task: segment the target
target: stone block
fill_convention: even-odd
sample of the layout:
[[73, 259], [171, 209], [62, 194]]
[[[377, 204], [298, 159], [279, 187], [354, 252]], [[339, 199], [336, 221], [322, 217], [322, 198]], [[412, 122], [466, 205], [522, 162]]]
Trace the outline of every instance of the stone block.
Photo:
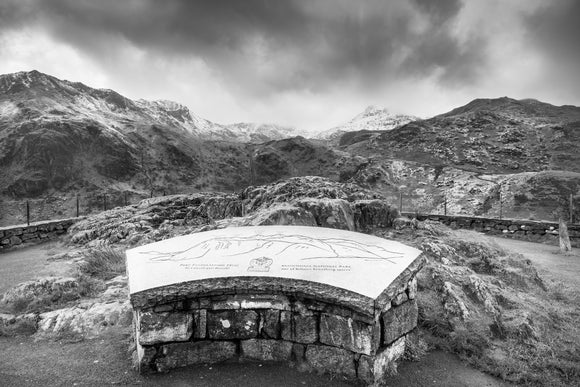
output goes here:
[[257, 337], [258, 331], [258, 315], [255, 311], [241, 310], [220, 311], [222, 312], [209, 311], [207, 314], [207, 325], [208, 337], [211, 339], [247, 339]]
[[241, 340], [241, 358], [245, 359], [263, 361], [290, 361], [292, 355], [293, 343], [286, 341], [262, 339]]
[[157, 353], [157, 349], [154, 347], [143, 347], [137, 344], [137, 348], [133, 353], [133, 367], [141, 373], [145, 373], [155, 371], [153, 361]]
[[409, 301], [399, 306], [395, 307], [384, 313], [382, 317], [383, 321], [383, 345], [388, 345], [396, 340], [408, 332], [414, 329], [417, 325], [418, 311], [416, 302], [414, 301]]
[[225, 361], [236, 357], [237, 346], [234, 342], [226, 341], [197, 341], [195, 342], [189, 342], [168, 344], [161, 347], [161, 356], [157, 357], [155, 361], [155, 365], [158, 371], [163, 372], [175, 368], [198, 364], [216, 363]]
[[280, 338], [280, 332], [281, 328], [280, 319], [280, 312], [277, 310], [266, 310], [260, 312], [260, 322], [259, 333], [263, 336], [267, 338], [277, 339]]
[[3, 245], [9, 245], [10, 243], [10, 239], [2, 239], [4, 240], [0, 241], [0, 244]]
[[24, 230], [21, 228], [15, 228], [17, 229], [13, 229], [11, 233], [14, 236], [19, 236], [23, 234]]
[[193, 339], [202, 339], [206, 338], [207, 326], [207, 309], [201, 309], [193, 311]]
[[248, 294], [246, 295], [238, 295], [223, 297], [223, 299], [213, 300], [212, 307], [213, 310], [250, 309], [269, 309], [286, 310], [290, 309], [290, 304], [286, 296], [278, 295], [255, 295]]
[[33, 233], [24, 233], [21, 237], [22, 241], [28, 241], [34, 239], [38, 239], [38, 238], [37, 234]]
[[302, 344], [297, 343], [293, 343], [292, 348], [292, 360], [297, 362], [300, 363], [304, 361], [306, 346]]
[[305, 352], [305, 361], [310, 368], [327, 373], [342, 375], [354, 379], [356, 376], [355, 362], [353, 353], [347, 350], [339, 348], [320, 345], [308, 345]]
[[408, 297], [410, 300], [414, 300], [416, 298], [417, 292], [417, 287], [418, 285], [416, 276], [415, 275], [411, 281], [409, 281], [407, 292]]
[[408, 297], [406, 292], [402, 292], [398, 294], [392, 299], [392, 305], [394, 306], [398, 306], [402, 304], [407, 301], [408, 301]]
[[186, 341], [190, 339], [192, 335], [192, 325], [193, 319], [191, 314], [183, 313], [169, 313], [139, 312], [139, 344], [144, 345], [150, 345], [168, 342], [179, 341]]
[[18, 245], [22, 244], [22, 240], [17, 236], [15, 235], [10, 238], [10, 245]]
[[317, 321], [317, 316], [313, 314], [303, 314], [286, 311], [281, 311], [280, 317], [281, 327], [281, 337], [285, 340], [306, 344], [314, 343], [318, 340]]
[[344, 317], [332, 315], [322, 314], [320, 317], [320, 342], [326, 344], [333, 346], [347, 349], [351, 351], [371, 355], [373, 347], [373, 332], [372, 325], [367, 324]]
[[397, 361], [403, 356], [406, 343], [404, 335], [375, 356], [367, 356], [363, 355], [359, 358], [357, 373], [359, 379], [361, 379], [368, 384], [377, 385], [383, 385], [387, 378], [395, 373], [397, 368]]

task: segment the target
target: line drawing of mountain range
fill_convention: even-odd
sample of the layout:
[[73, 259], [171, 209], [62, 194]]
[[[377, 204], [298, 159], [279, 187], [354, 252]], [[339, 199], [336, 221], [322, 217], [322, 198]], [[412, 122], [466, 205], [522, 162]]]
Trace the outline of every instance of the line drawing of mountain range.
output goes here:
[[187, 248], [174, 251], [143, 251], [139, 253], [148, 256], [148, 262], [160, 262], [194, 260], [203, 258], [211, 252], [223, 252], [223, 256], [233, 256], [250, 255], [257, 252], [263, 255], [282, 257], [287, 254], [299, 253], [305, 255], [299, 260], [336, 259], [361, 259], [367, 261], [385, 261], [395, 264], [397, 259], [403, 258], [405, 253], [389, 250], [381, 246], [373, 245], [342, 238], [317, 238], [296, 234], [285, 234], [277, 233], [265, 235], [261, 234], [248, 236], [226, 236], [211, 238], [194, 244]]

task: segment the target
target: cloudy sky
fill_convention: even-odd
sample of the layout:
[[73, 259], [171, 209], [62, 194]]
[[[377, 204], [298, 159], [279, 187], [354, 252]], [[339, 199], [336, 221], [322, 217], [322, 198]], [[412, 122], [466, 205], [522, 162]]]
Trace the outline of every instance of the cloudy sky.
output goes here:
[[555, 104], [580, 104], [580, 0], [269, 0], [0, 0], [0, 74], [34, 69], [65, 79], [82, 82], [93, 87], [111, 88], [131, 98], [168, 99], [186, 104], [195, 114], [219, 123], [246, 121], [279, 123], [306, 129], [326, 129], [347, 121], [370, 104], [386, 107], [391, 111], [427, 117], [447, 111], [480, 97], [534, 98]]

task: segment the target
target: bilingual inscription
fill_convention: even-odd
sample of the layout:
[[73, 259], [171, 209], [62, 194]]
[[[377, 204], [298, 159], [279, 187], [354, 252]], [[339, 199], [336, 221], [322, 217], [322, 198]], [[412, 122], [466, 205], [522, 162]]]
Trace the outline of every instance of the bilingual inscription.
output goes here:
[[131, 293], [171, 284], [212, 278], [233, 277], [270, 277], [291, 278], [322, 283], [346, 289], [375, 299], [421, 252], [400, 243], [360, 233], [326, 228], [295, 226], [260, 226], [222, 229], [182, 236], [143, 246], [127, 251], [127, 268], [129, 275], [129, 285]]

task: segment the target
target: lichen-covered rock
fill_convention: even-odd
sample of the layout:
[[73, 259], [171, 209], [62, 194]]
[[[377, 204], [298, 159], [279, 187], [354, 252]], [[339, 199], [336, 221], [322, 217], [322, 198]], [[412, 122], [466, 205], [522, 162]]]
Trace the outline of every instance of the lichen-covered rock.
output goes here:
[[61, 309], [40, 314], [39, 317], [37, 337], [55, 337], [71, 335], [87, 339], [97, 337], [110, 326], [127, 326], [131, 325], [132, 317], [132, 309], [128, 300], [123, 302], [98, 303], [82, 305]]
[[353, 353], [344, 349], [313, 344], [307, 346], [305, 353], [306, 364], [315, 370], [322, 370], [327, 373], [345, 376], [352, 379], [356, 378], [356, 371], [354, 357]]
[[354, 231], [355, 229], [354, 218], [352, 210], [349, 204], [346, 200], [340, 199], [316, 198], [308, 198], [306, 199], [302, 199], [296, 202], [296, 205], [306, 210], [312, 214], [318, 226], [330, 228], [344, 229]]
[[397, 363], [402, 357], [405, 350], [406, 338], [404, 335], [391, 344], [381, 352], [373, 357], [364, 355], [360, 357], [358, 364], [358, 378], [369, 384], [376, 385], [383, 385], [384, 381], [390, 376], [396, 373], [397, 367]]
[[261, 335], [268, 338], [276, 339], [280, 338], [281, 331], [280, 314], [279, 310], [272, 310], [268, 309], [260, 313], [260, 323], [259, 330]]
[[150, 345], [168, 342], [181, 341], [186, 341], [191, 338], [193, 331], [193, 315], [190, 313], [167, 312], [163, 313], [147, 312], [136, 312], [140, 314], [137, 320], [139, 325], [139, 345]]
[[161, 372], [180, 367], [197, 364], [208, 364], [221, 362], [231, 359], [235, 357], [237, 348], [236, 343], [229, 341], [198, 341], [196, 342], [188, 342], [163, 345], [160, 351], [160, 356], [155, 359], [155, 367]]
[[0, 304], [9, 305], [24, 301], [30, 302], [37, 298], [46, 297], [50, 297], [53, 303], [69, 294], [78, 299], [78, 282], [75, 278], [69, 277], [46, 277], [38, 279], [24, 282], [10, 289], [5, 293], [0, 301]]
[[263, 361], [289, 361], [292, 355], [293, 343], [287, 341], [260, 339], [241, 340], [241, 358], [243, 359]]
[[316, 342], [318, 339], [317, 318], [314, 314], [295, 313], [287, 311], [281, 311], [280, 322], [281, 320], [281, 335], [284, 340], [307, 344]]
[[321, 343], [347, 349], [351, 351], [371, 355], [373, 348], [373, 330], [371, 325], [357, 321], [352, 319], [334, 315], [321, 314], [320, 319], [320, 341]]
[[208, 311], [207, 316], [207, 323], [208, 337], [211, 339], [246, 339], [258, 337], [258, 315], [255, 311], [247, 310], [228, 310], [218, 312], [212, 311]]
[[417, 305], [415, 301], [409, 301], [399, 306], [394, 307], [385, 312], [382, 317], [383, 321], [383, 345], [389, 345], [400, 337], [414, 329], [417, 325], [418, 313]]

